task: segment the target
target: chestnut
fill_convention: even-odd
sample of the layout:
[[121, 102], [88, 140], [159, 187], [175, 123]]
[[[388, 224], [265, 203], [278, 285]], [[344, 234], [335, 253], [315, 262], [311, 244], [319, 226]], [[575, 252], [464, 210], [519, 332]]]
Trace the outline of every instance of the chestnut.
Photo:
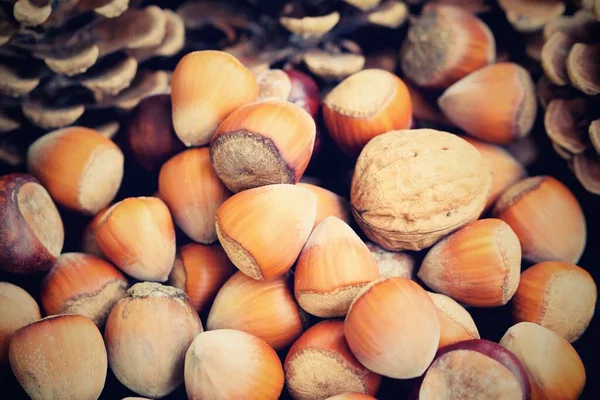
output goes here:
[[13, 284], [6, 282], [0, 282], [0, 366], [8, 362], [8, 354], [9, 342], [11, 337], [15, 331], [40, 319], [41, 315], [39, 307], [35, 300], [31, 295], [21, 288]]
[[0, 237], [0, 269], [7, 272], [24, 274], [48, 270], [59, 255], [63, 247], [64, 235], [63, 223], [59, 213], [49, 194], [36, 178], [25, 174], [12, 174], [0, 176]]
[[299, 400], [319, 399], [349, 392], [360, 392], [375, 395], [381, 383], [381, 376], [368, 370], [355, 358], [347, 344], [344, 334], [343, 320], [327, 320], [319, 323], [310, 328], [296, 341], [287, 354], [284, 363], [287, 388], [294, 399]]
[[105, 339], [110, 367], [119, 381], [129, 389], [143, 396], [154, 398], [163, 397], [175, 390], [183, 381], [185, 355], [193, 340], [203, 329], [199, 316], [189, 302], [186, 294], [182, 290], [152, 282], [137, 283], [129, 289], [127, 298], [120, 300], [113, 308], [107, 320], [105, 331]]
[[20, 384], [30, 397], [35, 400], [44, 400], [48, 399], [63, 400], [97, 399], [102, 392], [107, 374], [107, 352], [100, 332], [92, 321], [82, 315], [60, 315], [47, 317], [24, 327], [14, 333], [9, 346], [9, 358], [12, 371]]
[[274, 400], [278, 399], [282, 391], [284, 383], [284, 375], [281, 363], [276, 353], [266, 342], [259, 338], [243, 331], [228, 329], [220, 329], [215, 331], [203, 332], [196, 337], [190, 346], [185, 358], [185, 386], [189, 400], [211, 399], [216, 400], [243, 399], [252, 400]]
[[185, 147], [177, 137], [173, 128], [171, 98], [169, 94], [158, 94], [143, 99], [134, 109], [131, 113], [129, 123], [126, 132], [129, 145], [136, 161], [143, 167], [148, 170], [153, 170], [159, 167], [170, 157]]
[[483, 398], [487, 399], [498, 398], [527, 400], [531, 398], [531, 388], [528, 374], [524, 367], [516, 356], [502, 346], [490, 341], [479, 339], [473, 339], [456, 343], [442, 348], [438, 353], [421, 380], [416, 398], [420, 400], [436, 400], [442, 398], [452, 399], [465, 398]]
[[86, 316], [99, 326], [103, 326], [114, 304], [127, 295], [128, 282], [124, 275], [116, 268], [106, 261], [96, 257], [80, 253], [65, 253], [59, 257], [44, 279], [42, 286], [41, 295], [42, 304], [47, 315], [64, 314], [78, 314]]

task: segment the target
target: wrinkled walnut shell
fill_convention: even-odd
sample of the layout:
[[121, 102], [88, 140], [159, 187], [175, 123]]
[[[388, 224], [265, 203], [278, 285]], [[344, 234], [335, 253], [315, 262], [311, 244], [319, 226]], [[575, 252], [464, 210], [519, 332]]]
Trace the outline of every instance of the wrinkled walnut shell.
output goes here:
[[474, 147], [462, 139], [450, 133], [429, 129], [392, 131], [372, 139], [363, 150], [357, 162], [352, 182], [351, 194], [352, 212], [360, 227], [370, 239], [388, 250], [420, 250], [430, 246], [443, 237], [478, 218], [484, 207], [491, 189], [492, 175], [486, 161]]

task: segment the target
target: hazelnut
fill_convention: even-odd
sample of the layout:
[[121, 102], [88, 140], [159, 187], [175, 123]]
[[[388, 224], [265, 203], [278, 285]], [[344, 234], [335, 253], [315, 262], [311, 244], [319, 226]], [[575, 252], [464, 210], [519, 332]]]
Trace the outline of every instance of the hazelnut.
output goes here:
[[81, 315], [60, 315], [47, 317], [24, 327], [14, 333], [9, 344], [9, 358], [12, 371], [23, 388], [32, 399], [98, 399], [105, 384], [107, 369], [107, 354], [101, 333], [93, 322]]
[[453, 134], [429, 129], [392, 131], [371, 140], [364, 149], [357, 162], [352, 180], [351, 191], [352, 212], [360, 227], [371, 240], [388, 250], [419, 250], [429, 247], [443, 237], [476, 219], [482, 212], [491, 187], [492, 175], [488, 165], [477, 149]]
[[295, 301], [290, 285], [286, 277], [281, 277], [266, 281], [257, 281], [238, 271], [225, 283], [218, 293], [212, 306], [207, 321], [207, 330], [226, 329], [238, 329], [252, 334], [264, 340], [277, 351], [290, 346], [304, 331], [305, 318]]
[[263, 185], [286, 183], [290, 184], [297, 183], [308, 166], [313, 150], [316, 128], [313, 118], [299, 106], [286, 101], [275, 99], [268, 99], [243, 106], [231, 113], [219, 126], [211, 142], [210, 150], [211, 160], [217, 175], [231, 191], [238, 192]]
[[0, 366], [8, 363], [8, 351], [10, 338], [17, 330], [38, 320], [41, 318], [40, 310], [35, 300], [23, 289], [13, 284], [6, 282], [0, 282]]
[[360, 392], [375, 395], [381, 383], [381, 376], [368, 370], [354, 357], [345, 339], [343, 321], [337, 320], [326, 320], [315, 325], [306, 331], [294, 344], [288, 352], [284, 362], [284, 366], [287, 388], [294, 399], [299, 400], [321, 399], [348, 392]]
[[472, 13], [457, 6], [428, 4], [424, 8], [422, 14], [412, 23], [401, 51], [401, 66], [408, 79], [422, 87], [444, 89], [473, 72], [494, 62], [496, 49], [494, 36], [486, 24]]
[[0, 177], [0, 230], [2, 238], [0, 242], [0, 270], [13, 273], [30, 273], [48, 270], [59, 255], [63, 247], [64, 235], [63, 223], [60, 215], [48, 192], [34, 177], [24, 174], [8, 174]]
[[317, 202], [317, 212], [314, 227], [315, 227], [326, 218], [330, 216], [336, 217], [348, 224], [351, 223], [350, 205], [347, 200], [333, 192], [313, 184], [300, 182], [297, 186], [307, 189], [314, 194]]
[[521, 249], [518, 237], [504, 221], [497, 219], [482, 219], [469, 224], [439, 242], [429, 250], [417, 275], [429, 287], [436, 291], [447, 295], [464, 304], [481, 307], [492, 307], [505, 305], [512, 297], [518, 288], [521, 263]]
[[281, 363], [275, 351], [263, 340], [246, 332], [229, 329], [220, 329], [216, 331], [203, 332], [195, 338], [186, 354], [185, 361], [185, 386], [189, 400], [204, 399], [224, 400], [235, 399], [262, 400], [278, 399], [282, 391], [284, 383], [284, 375]]
[[96, 231], [98, 228], [99, 222], [103, 220], [104, 213], [109, 210], [110, 206], [108, 206], [98, 212], [90, 222], [89, 221], [84, 230], [81, 245], [81, 252], [83, 253], [101, 258], [106, 258], [102, 252], [99, 248], [96, 239]]
[[186, 294], [178, 289], [152, 282], [137, 283], [129, 289], [127, 298], [121, 300], [114, 306], [107, 320], [105, 331], [105, 340], [108, 352], [108, 358], [111, 369], [119, 381], [129, 389], [143, 396], [154, 398], [163, 397], [175, 390], [184, 381], [184, 364], [186, 352], [195, 337], [203, 331], [202, 324], [198, 315], [189, 302]]
[[192, 243], [184, 246], [179, 249], [173, 268], [169, 277], [169, 284], [186, 292], [189, 297], [190, 304], [199, 312], [204, 312], [212, 302], [223, 285], [237, 270], [231, 262], [221, 247], [217, 245], [210, 246]]
[[302, 250], [297, 262], [294, 276], [294, 290], [297, 301], [302, 308], [309, 313], [324, 318], [345, 316], [352, 302], [362, 287], [379, 278], [378, 267], [369, 250], [359, 237], [346, 223], [335, 217], [327, 217], [312, 232]]
[[170, 94], [158, 94], [144, 99], [135, 107], [131, 114], [129, 124], [127, 128], [127, 139], [135, 160], [147, 170], [153, 170], [159, 167], [170, 157], [185, 147], [175, 135], [171, 114], [172, 110]]
[[173, 122], [176, 133], [180, 140], [187, 146], [203, 145], [209, 143], [219, 124], [231, 113], [238, 108], [257, 99], [259, 91], [255, 75], [233, 56], [225, 52], [219, 51], [207, 50], [188, 53], [178, 63], [173, 73], [171, 81], [171, 94], [173, 114]]
[[218, 208], [216, 227], [219, 240], [225, 251], [235, 266], [246, 275], [258, 280], [268, 280], [282, 275], [292, 267], [310, 234], [315, 221], [316, 211], [316, 198], [309, 190], [293, 185], [278, 184], [280, 185], [269, 185], [247, 190], [233, 195]]
[[339, 84], [325, 97], [323, 105], [323, 116], [328, 132], [339, 147], [350, 155], [356, 157], [369, 140], [391, 130], [409, 128], [412, 118], [412, 107], [408, 90], [403, 81], [395, 75], [387, 71], [379, 69], [368, 69], [356, 73], [347, 78]]
[[168, 209], [162, 200], [154, 197], [139, 197], [125, 199], [109, 208], [99, 222], [96, 232], [96, 239], [99, 248], [116, 266], [129, 275], [140, 280], [166, 281], [173, 265], [176, 250], [174, 226]]
[[107, 262], [99, 258], [81, 253], [65, 253], [60, 256], [44, 279], [41, 291], [41, 301], [47, 315], [64, 314], [79, 314], [87, 317], [100, 327], [103, 326], [113, 306], [121, 299], [127, 296], [128, 282], [124, 275], [117, 269]]
[[486, 340], [475, 339], [461, 342], [442, 348], [422, 378], [416, 398], [420, 400], [447, 398], [483, 398], [490, 399], [494, 398], [519, 399], [530, 400], [531, 387], [527, 371], [516, 356], [502, 346]]
[[415, 258], [410, 254], [406, 252], [394, 252], [388, 251], [377, 245], [371, 242], [367, 242], [366, 244], [378, 266], [380, 278], [396, 277], [400, 277], [408, 279], [414, 279], [414, 274], [416, 262]]
[[438, 349], [448, 345], [467, 340], [480, 338], [478, 330], [473, 319], [467, 310], [466, 310], [458, 303], [446, 295], [429, 292], [427, 292], [435, 305], [440, 325], [440, 340], [438, 345]]
[[372, 371], [385, 376], [398, 379], [414, 378], [423, 374], [433, 359], [440, 339], [440, 326], [435, 305], [426, 292], [416, 283], [410, 280], [394, 277], [369, 283], [356, 297], [349, 310], [344, 323], [344, 331], [348, 344], [354, 355], [364, 366]]
[[518, 181], [526, 177], [527, 173], [522, 164], [507, 151], [499, 146], [483, 142], [468, 136], [461, 137], [477, 149], [489, 164], [493, 174], [492, 183], [492, 188], [485, 207], [486, 210], [492, 207], [501, 194]]
[[27, 157], [29, 172], [38, 178], [56, 202], [68, 208], [89, 214], [95, 214], [110, 203], [114, 198], [121, 184], [123, 175], [124, 155], [114, 142], [91, 129], [82, 127], [70, 127], [48, 133], [36, 140], [29, 148]]
[[584, 250], [586, 241], [586, 222], [581, 208], [575, 196], [564, 184], [550, 176], [538, 176], [521, 180], [509, 188], [498, 200], [492, 212], [495, 217], [504, 220], [517, 235], [521, 244], [523, 257], [533, 262], [552, 261], [560, 261], [575, 263], [579, 260]]
[[539, 325], [529, 322], [522, 322], [510, 327], [499, 343], [517, 356], [530, 375], [533, 399], [578, 399], [582, 392], [586, 381], [586, 372], [580, 357], [570, 343], [557, 334]]
[[438, 104], [448, 119], [457, 126], [476, 138], [492, 143], [505, 144], [526, 136], [530, 133], [536, 118], [537, 109], [536, 90], [530, 74], [522, 67], [513, 63], [504, 62], [485, 67], [474, 72], [449, 87], [438, 100]]
[[187, 150], [173, 157], [162, 166], [159, 176], [159, 188], [160, 198], [166, 203], [176, 223], [187, 236], [197, 242], [209, 244], [217, 240], [215, 224], [217, 208], [230, 196], [230, 193], [217, 176], [211, 164], [209, 151], [207, 147]]
[[526, 321], [536, 323], [558, 334], [571, 342], [576, 341], [586, 330], [594, 314], [597, 297], [597, 287], [591, 275], [583, 269], [575, 265], [559, 262], [542, 262], [531, 267], [522, 273], [518, 289], [513, 300], [513, 312], [516, 322]]

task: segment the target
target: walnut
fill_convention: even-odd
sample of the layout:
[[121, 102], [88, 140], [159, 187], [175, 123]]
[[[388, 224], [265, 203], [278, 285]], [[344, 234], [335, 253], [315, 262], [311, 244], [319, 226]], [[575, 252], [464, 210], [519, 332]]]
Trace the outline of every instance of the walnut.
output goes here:
[[363, 150], [358, 159], [352, 181], [351, 192], [352, 212], [360, 227], [370, 239], [388, 250], [419, 250], [429, 247], [448, 234], [477, 219], [484, 207], [490, 192], [492, 177], [491, 170], [477, 149], [464, 140], [450, 133], [429, 129], [391, 131], [372, 139]]

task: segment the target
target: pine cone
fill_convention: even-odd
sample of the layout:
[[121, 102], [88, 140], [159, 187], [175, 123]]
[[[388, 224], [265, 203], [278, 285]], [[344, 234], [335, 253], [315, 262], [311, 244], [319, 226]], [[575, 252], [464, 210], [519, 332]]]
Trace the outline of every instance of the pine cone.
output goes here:
[[[508, 18], [516, 28], [529, 33], [527, 55], [541, 63], [543, 74], [537, 84], [537, 92], [540, 103], [545, 110], [544, 123], [547, 134], [557, 154], [567, 161], [580, 183], [590, 192], [600, 195], [600, 22], [600, 1], [580, 1], [573, 5], [581, 9], [570, 15], [563, 15], [567, 5], [559, 1], [527, 1], [516, 4], [512, 1], [501, 0], [500, 5], [504, 7]], [[516, 8], [522, 11], [526, 10], [527, 17], [517, 15]]]

